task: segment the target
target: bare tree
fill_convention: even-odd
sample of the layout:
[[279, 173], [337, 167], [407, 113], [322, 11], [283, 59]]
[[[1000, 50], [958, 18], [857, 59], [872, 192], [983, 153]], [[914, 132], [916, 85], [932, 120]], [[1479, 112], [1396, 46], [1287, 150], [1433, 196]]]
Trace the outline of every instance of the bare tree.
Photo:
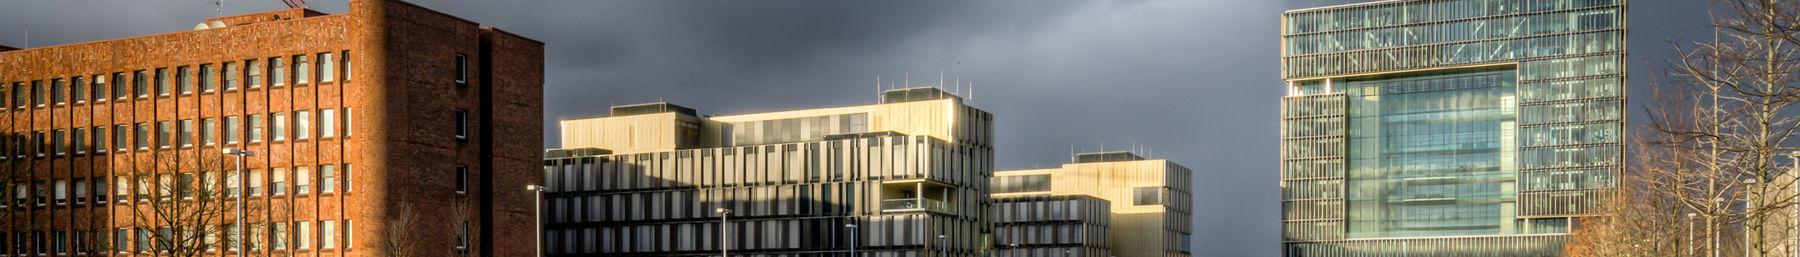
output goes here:
[[198, 256], [215, 249], [228, 249], [235, 238], [226, 235], [229, 225], [235, 221], [235, 203], [225, 189], [224, 175], [227, 164], [217, 157], [181, 157], [175, 154], [159, 153], [153, 160], [133, 167], [134, 173], [152, 176], [154, 182], [154, 195], [147, 203], [133, 206], [133, 220], [140, 228], [140, 236], [148, 236], [150, 250], [165, 256], [188, 257]]
[[398, 216], [392, 219], [385, 221], [388, 223], [384, 231], [383, 239], [389, 249], [384, 256], [390, 257], [410, 257], [414, 255], [418, 248], [417, 236], [415, 237], [413, 231], [418, 221], [418, 216], [411, 203], [403, 203], [395, 207], [399, 212]]
[[1784, 176], [1793, 160], [1783, 156], [1797, 149], [1787, 140], [1795, 135], [1800, 119], [1793, 107], [1800, 96], [1800, 45], [1795, 33], [1800, 30], [1800, 5], [1794, 0], [1714, 0], [1723, 16], [1715, 16], [1712, 26], [1717, 32], [1713, 39], [1671, 43], [1680, 54], [1666, 58], [1652, 87], [1657, 90], [1654, 103], [1645, 107], [1651, 119], [1633, 151], [1631, 171], [1620, 180], [1620, 198], [1607, 205], [1612, 216], [1584, 219], [1570, 246], [1571, 253], [1594, 256], [1632, 255], [1642, 256], [1701, 255], [1714, 257], [1728, 255], [1762, 256], [1790, 241], [1788, 237], [1771, 238], [1769, 231], [1789, 231], [1792, 223], [1769, 223], [1796, 205], [1792, 197], [1767, 197], [1794, 190], [1794, 176]]

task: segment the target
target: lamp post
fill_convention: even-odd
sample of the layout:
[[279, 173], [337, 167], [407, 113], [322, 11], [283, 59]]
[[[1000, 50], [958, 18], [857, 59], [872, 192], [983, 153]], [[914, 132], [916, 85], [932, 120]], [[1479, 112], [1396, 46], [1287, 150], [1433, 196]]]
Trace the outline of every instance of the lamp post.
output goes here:
[[948, 251], [947, 242], [948, 236], [944, 234], [940, 234], [936, 237], [939, 239], [940, 257], [947, 256], [947, 249]]
[[[1750, 188], [1746, 188], [1744, 207], [1745, 214], [1744, 215], [1745, 222], [1744, 233], [1744, 255], [1742, 256], [1748, 257], [1752, 256], [1752, 235], [1750, 227], [1752, 222], [1752, 217], [1754, 210], [1752, 195], [1751, 188], [1759, 188], [1758, 184], [1760, 180], [1752, 178], [1754, 179], [1746, 179], [1740, 182]], [[1755, 224], [1759, 226], [1762, 224]]]
[[1695, 249], [1694, 245], [1696, 244], [1694, 237], [1695, 233], [1695, 227], [1693, 222], [1697, 215], [1696, 213], [1689, 213], [1685, 215], [1688, 219], [1689, 234], [1688, 237], [1688, 247], [1687, 256], [1693, 256]]
[[534, 256], [542, 257], [542, 250], [544, 247], [542, 240], [543, 232], [544, 234], [542, 219], [542, 197], [546, 187], [539, 185], [527, 185], [525, 190], [533, 191], [534, 195], [534, 224], [536, 229], [534, 233], [534, 241], [536, 245], [534, 248]]
[[843, 226], [849, 230], [850, 237], [849, 248], [849, 255], [852, 257], [856, 257], [855, 248], [857, 244], [856, 240], [857, 232], [858, 225], [855, 224], [853, 219], [851, 223], [847, 223]]
[[234, 242], [236, 250], [239, 256], [243, 256], [244, 246], [243, 248], [244, 237], [245, 213], [244, 188], [248, 183], [244, 174], [244, 160], [246, 156], [253, 156], [254, 152], [250, 151], [230, 148], [221, 149], [223, 154], [236, 156], [236, 173], [239, 180], [238, 194], [235, 198], [236, 204], [236, 222], [233, 227], [238, 231]]
[[721, 234], [720, 233], [721, 243], [721, 257], [728, 257], [729, 242], [728, 233], [728, 217], [732, 210], [725, 208], [716, 208], [714, 212], [720, 214], [721, 224], [720, 228]]

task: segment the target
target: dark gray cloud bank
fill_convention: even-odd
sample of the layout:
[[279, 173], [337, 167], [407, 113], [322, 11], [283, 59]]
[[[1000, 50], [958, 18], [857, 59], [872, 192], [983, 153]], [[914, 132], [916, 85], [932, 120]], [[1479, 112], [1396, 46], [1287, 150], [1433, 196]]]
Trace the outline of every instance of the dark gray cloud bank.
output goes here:
[[[1279, 94], [1277, 17], [1282, 10], [1350, 3], [1342, 0], [1048, 1], [536, 1], [419, 0], [415, 3], [548, 42], [545, 116], [547, 146], [556, 147], [557, 119], [605, 115], [608, 105], [668, 100], [715, 115], [875, 103], [875, 78], [897, 82], [910, 74], [912, 85], [936, 85], [940, 70], [946, 80], [974, 83], [971, 104], [996, 114], [999, 169], [1051, 167], [1065, 162], [1071, 147], [1084, 151], [1125, 149], [1135, 143], [1154, 150], [1155, 155], [1192, 167], [1195, 173], [1195, 256], [1271, 256], [1278, 253], [1277, 112]], [[43, 1], [11, 0], [0, 2], [0, 45], [46, 46], [185, 30], [214, 13], [213, 1]], [[1668, 51], [1663, 39], [1699, 31], [1706, 0], [1638, 0], [1631, 6], [1634, 87], [1650, 75], [1645, 60]], [[285, 7], [277, 0], [227, 1], [226, 15], [274, 10]], [[315, 9], [337, 14], [346, 10], [344, 1], [312, 0]]]

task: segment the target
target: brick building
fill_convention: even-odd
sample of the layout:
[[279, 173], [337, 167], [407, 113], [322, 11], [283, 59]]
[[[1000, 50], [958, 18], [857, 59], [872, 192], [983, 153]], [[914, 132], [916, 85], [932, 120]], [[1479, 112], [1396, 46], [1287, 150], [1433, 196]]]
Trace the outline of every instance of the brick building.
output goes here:
[[[0, 122], [10, 135], [2, 163], [31, 165], [11, 179], [3, 195], [6, 216], [0, 220], [0, 251], [9, 256], [150, 256], [142, 237], [157, 232], [155, 225], [135, 224], [129, 207], [159, 200], [149, 192], [172, 181], [236, 181], [235, 166], [201, 174], [181, 169], [141, 169], [162, 157], [233, 160], [220, 151], [231, 147], [256, 152], [245, 159], [251, 205], [268, 209], [248, 217], [255, 256], [381, 256], [392, 247], [384, 240], [396, 218], [408, 212], [419, 218], [407, 230], [414, 256], [528, 256], [532, 254], [532, 198], [525, 185], [541, 182], [543, 43], [408, 3], [377, 0], [351, 0], [348, 13], [332, 14], [296, 9], [214, 18], [189, 31], [26, 49], [0, 48]], [[208, 256], [232, 254], [214, 249]]]

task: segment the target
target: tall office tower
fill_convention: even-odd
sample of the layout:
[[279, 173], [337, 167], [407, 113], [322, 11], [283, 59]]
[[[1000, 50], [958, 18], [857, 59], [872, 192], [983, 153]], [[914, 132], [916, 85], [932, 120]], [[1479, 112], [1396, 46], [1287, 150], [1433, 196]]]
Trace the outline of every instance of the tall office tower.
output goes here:
[[1626, 63], [1626, 0], [1402, 0], [1382, 1], [1287, 11], [1282, 14], [1282, 75], [1286, 96], [1282, 98], [1283, 253], [1288, 256], [1558, 256], [1574, 217], [1596, 214], [1593, 207], [1612, 192], [1616, 175], [1622, 172]]
[[[14, 176], [4, 198], [33, 200], [8, 202], [0, 227], [0, 249], [15, 256], [145, 256], [171, 248], [150, 238], [193, 227], [193, 220], [137, 219], [132, 209], [147, 210], [171, 200], [190, 207], [189, 190], [172, 198], [168, 193], [180, 183], [245, 189], [248, 194], [221, 199], [229, 210], [237, 198], [247, 200], [247, 242], [246, 256], [389, 256], [392, 224], [406, 212], [419, 218], [404, 230], [415, 255], [527, 256], [532, 250], [532, 222], [531, 194], [521, 188], [542, 181], [538, 169], [541, 147], [542, 43], [408, 3], [377, 0], [351, 0], [344, 15], [297, 9], [210, 18], [193, 30], [64, 45], [0, 51], [0, 122], [18, 141], [9, 142], [0, 162], [33, 166]], [[223, 167], [192, 169], [170, 165], [165, 158], [221, 160]], [[246, 176], [236, 176], [235, 156], [221, 153], [227, 147], [255, 152], [244, 157]], [[215, 245], [205, 256], [237, 256], [239, 252]], [[236, 212], [216, 217], [214, 224], [234, 223]], [[213, 235], [210, 242], [222, 242], [231, 235]]]
[[[1176, 163], [1160, 159], [1146, 159], [1130, 152], [1078, 153], [1071, 162], [1057, 168], [1003, 171], [996, 172], [991, 189], [998, 204], [1012, 202], [1004, 199], [1027, 196], [1091, 196], [1109, 203], [1110, 216], [1097, 221], [1082, 222], [1109, 224], [1104, 237], [1094, 238], [1089, 226], [1066, 225], [1052, 231], [1017, 225], [996, 226], [997, 252], [1014, 254], [996, 257], [1185, 257], [1191, 255], [1190, 239], [1192, 222], [1191, 170]], [[1001, 218], [1008, 221], [1046, 219], [1029, 215], [1050, 216], [1053, 220], [1057, 212], [1078, 212], [1086, 203], [1064, 206], [1054, 203], [1045, 205], [1012, 203], [999, 206], [1001, 214], [1024, 215]], [[1110, 254], [1091, 255], [1076, 245], [1095, 240], [1107, 240], [1102, 244], [1110, 248]], [[1032, 208], [1036, 210], [1020, 212], [1012, 208]]]
[[664, 103], [614, 106], [610, 117], [562, 120], [562, 150], [550, 150], [544, 161], [546, 199], [545, 253], [549, 256], [706, 256], [719, 254], [770, 256], [844, 256], [887, 257], [910, 256], [977, 256], [985, 253], [991, 242], [987, 185], [992, 173], [992, 114], [964, 105], [961, 98], [933, 88], [887, 90], [883, 104], [720, 116], [700, 116], [692, 109]]

